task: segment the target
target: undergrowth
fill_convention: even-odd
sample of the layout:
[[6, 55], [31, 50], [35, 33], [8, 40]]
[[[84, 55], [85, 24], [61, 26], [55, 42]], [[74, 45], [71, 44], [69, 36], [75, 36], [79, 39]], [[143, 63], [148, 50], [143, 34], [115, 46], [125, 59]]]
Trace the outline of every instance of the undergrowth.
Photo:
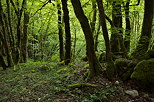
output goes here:
[[113, 97], [115, 93], [115, 89], [109, 85], [101, 81], [97, 77], [97, 81], [94, 81], [93, 84], [98, 84], [98, 87], [80, 87], [74, 88], [72, 89], [67, 87], [68, 85], [80, 83], [85, 83], [87, 82], [83, 80], [84, 74], [87, 70], [88, 69], [83, 67], [87, 64], [74, 64], [72, 63], [67, 66], [63, 65], [63, 63], [59, 63], [51, 62], [50, 63], [46, 62], [30, 62], [26, 63], [20, 64], [12, 68], [9, 68], [5, 71], [0, 70], [0, 102], [15, 102], [19, 101], [26, 102], [32, 101], [31, 102], [61, 102], [65, 101], [68, 102], [72, 101], [83, 102], [87, 102], [100, 101], [107, 100]]

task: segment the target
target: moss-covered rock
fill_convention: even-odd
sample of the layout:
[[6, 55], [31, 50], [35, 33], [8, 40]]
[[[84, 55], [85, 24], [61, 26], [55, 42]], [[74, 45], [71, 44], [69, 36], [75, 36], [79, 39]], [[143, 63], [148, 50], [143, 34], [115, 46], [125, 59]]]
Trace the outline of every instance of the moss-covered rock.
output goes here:
[[130, 79], [131, 74], [133, 73], [134, 69], [138, 62], [138, 60], [130, 60], [130, 61], [127, 66], [127, 70], [122, 76], [122, 80], [125, 81], [129, 79]]
[[153, 59], [145, 60], [142, 61], [138, 63], [134, 69], [134, 70], [131, 76], [132, 79], [136, 79], [135, 80], [139, 85], [140, 87], [145, 88], [154, 88], [153, 85], [154, 87], [154, 57]]
[[121, 58], [120, 59], [116, 59], [114, 62], [116, 70], [116, 72], [118, 75], [122, 75], [123, 73], [127, 71], [127, 66], [129, 62], [128, 63], [127, 59]]

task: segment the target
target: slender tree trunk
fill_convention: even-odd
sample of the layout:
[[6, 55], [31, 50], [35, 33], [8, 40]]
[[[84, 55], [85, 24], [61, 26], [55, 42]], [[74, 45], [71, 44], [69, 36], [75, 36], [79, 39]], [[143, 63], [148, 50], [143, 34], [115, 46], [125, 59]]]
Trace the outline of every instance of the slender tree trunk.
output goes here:
[[26, 9], [27, 7], [27, 3], [26, 2], [28, 1], [25, 1], [24, 8], [24, 19], [23, 24], [24, 22], [23, 29], [23, 35], [21, 43], [22, 47], [21, 45], [22, 54], [22, 58], [24, 63], [28, 62], [27, 61], [28, 54], [27, 51], [28, 35], [27, 33], [28, 29], [29, 17], [29, 12], [25, 10], [28, 10]]
[[144, 6], [144, 16], [142, 30], [140, 38], [137, 46], [135, 50], [132, 54], [133, 57], [140, 60], [145, 59], [145, 56], [148, 49], [152, 34], [151, 31], [152, 33], [152, 24], [154, 13], [154, 0], [145, 0], [144, 3], [145, 1]]
[[106, 70], [108, 78], [111, 80], [113, 78], [115, 69], [114, 66], [114, 64], [112, 60], [111, 54], [110, 43], [108, 34], [107, 27], [105, 19], [105, 16], [103, 4], [102, 0], [95, 0], [97, 1], [98, 9], [99, 9], [100, 23], [102, 27], [103, 36], [105, 41], [106, 51], [106, 60], [108, 65]]
[[100, 22], [99, 24], [96, 32], [95, 39], [95, 51], [98, 51], [97, 46], [98, 48], [98, 42], [99, 44], [98, 39], [98, 37], [100, 33]]
[[93, 36], [92, 31], [88, 22], [88, 20], [84, 13], [82, 8], [81, 5], [80, 1], [78, 0], [71, 0], [74, 10], [75, 14], [78, 19], [80, 23], [85, 36], [86, 43], [87, 55], [89, 64], [90, 70], [89, 78], [93, 77], [95, 75], [99, 74], [101, 71], [101, 66], [96, 56], [94, 48], [94, 40]]
[[93, 13], [91, 25], [92, 33], [94, 36], [96, 22], [97, 9], [96, 8], [96, 2], [94, 1], [92, 1], [92, 5]]
[[66, 40], [65, 47], [65, 64], [68, 65], [70, 63], [71, 59], [71, 37], [70, 28], [69, 17], [69, 13], [67, 5], [67, 0], [61, 0], [62, 4], [62, 7], [64, 15], [65, 31]]
[[58, 12], [58, 28], [59, 32], [58, 30], [59, 38], [59, 43], [60, 51], [59, 49], [60, 57], [60, 61], [63, 61], [64, 59], [64, 48], [63, 39], [63, 35], [62, 22], [62, 17], [61, 6], [59, 2], [58, 2], [57, 6]]
[[130, 49], [130, 38], [131, 34], [130, 36], [131, 31], [130, 22], [129, 15], [130, 17], [129, 12], [129, 8], [130, 0], [127, 0], [125, 10], [125, 16], [126, 24], [125, 37], [125, 42], [124, 40], [125, 47], [128, 53]]

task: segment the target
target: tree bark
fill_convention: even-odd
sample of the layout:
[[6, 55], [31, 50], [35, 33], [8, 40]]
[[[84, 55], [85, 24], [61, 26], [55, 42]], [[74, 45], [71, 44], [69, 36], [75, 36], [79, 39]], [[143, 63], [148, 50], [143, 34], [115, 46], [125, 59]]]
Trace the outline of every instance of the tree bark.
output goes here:
[[71, 59], [71, 37], [70, 28], [69, 17], [69, 13], [67, 5], [67, 0], [61, 0], [62, 4], [62, 7], [64, 15], [65, 31], [66, 42], [65, 45], [65, 64], [68, 65], [70, 63]]
[[90, 71], [89, 78], [93, 77], [95, 75], [99, 74], [101, 71], [101, 66], [96, 56], [94, 48], [94, 40], [91, 28], [90, 27], [90, 23], [89, 25], [88, 20], [84, 13], [82, 8], [81, 5], [80, 1], [78, 0], [71, 0], [71, 2], [73, 6], [75, 14], [79, 21], [81, 26], [84, 33], [85, 38], [86, 42], [86, 46], [87, 54], [89, 65]]

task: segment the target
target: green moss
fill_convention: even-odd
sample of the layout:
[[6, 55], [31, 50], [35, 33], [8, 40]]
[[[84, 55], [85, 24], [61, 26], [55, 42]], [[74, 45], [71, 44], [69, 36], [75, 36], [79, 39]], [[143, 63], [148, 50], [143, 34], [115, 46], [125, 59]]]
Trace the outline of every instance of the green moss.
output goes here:
[[121, 58], [120, 59], [116, 59], [114, 63], [115, 65], [116, 70], [116, 74], [121, 75], [125, 72], [127, 71], [127, 66], [128, 62], [127, 59]]
[[122, 58], [118, 59], [116, 59], [114, 63], [116, 67], [122, 67], [127, 65], [126, 59]]
[[147, 36], [142, 36], [140, 39], [138, 44], [135, 50], [132, 54], [131, 57], [139, 60], [143, 60], [148, 58], [149, 57], [147, 52], [150, 40], [151, 39]]
[[69, 88], [76, 88], [85, 87], [83, 86], [88, 87], [96, 87], [98, 85], [87, 83], [80, 83], [78, 84], [73, 84], [66, 86]]
[[145, 87], [151, 88], [154, 84], [154, 59], [150, 59], [148, 60], [144, 60], [138, 63], [134, 69], [134, 71], [131, 76], [131, 78], [137, 80], [137, 81], [141, 86], [147, 88]]

